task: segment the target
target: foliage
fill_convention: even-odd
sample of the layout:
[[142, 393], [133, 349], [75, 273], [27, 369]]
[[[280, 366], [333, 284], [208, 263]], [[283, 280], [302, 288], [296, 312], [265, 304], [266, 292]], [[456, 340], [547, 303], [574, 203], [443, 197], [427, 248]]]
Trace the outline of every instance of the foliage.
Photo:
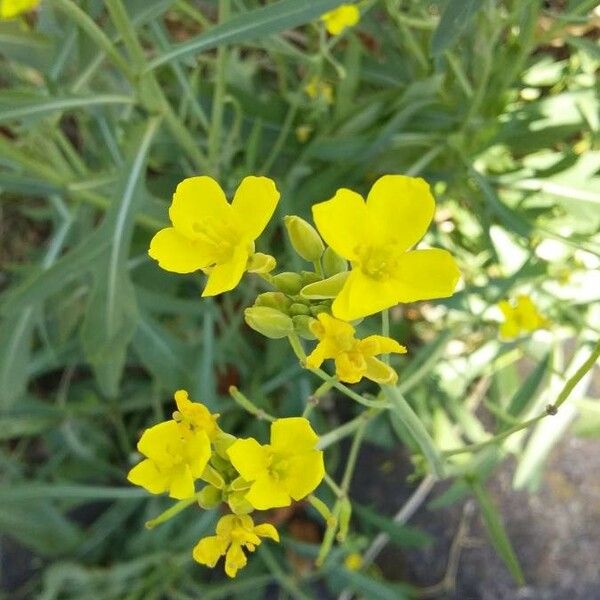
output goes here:
[[[152, 234], [168, 225], [167, 209], [176, 184], [200, 173], [218, 178], [229, 198], [243, 177], [257, 173], [273, 178], [282, 194], [277, 214], [309, 217], [309, 207], [346, 186], [364, 194], [382, 173], [420, 175], [432, 185], [439, 209], [425, 243], [449, 250], [461, 265], [462, 288], [449, 299], [392, 310], [389, 333], [410, 351], [393, 362], [400, 377], [386, 409], [370, 406], [372, 385], [363, 381], [355, 393], [369, 407], [332, 395], [310, 414], [321, 441], [329, 474], [345, 471], [337, 442], [352, 434], [357, 454], [363, 437], [372, 443], [405, 444], [413, 455], [417, 479], [442, 469], [451, 483], [430, 502], [432, 509], [475, 496], [493, 544], [519, 580], [518, 548], [512, 548], [485, 481], [509, 454], [516, 458], [515, 486], [535, 486], [549, 451], [582, 410], [597, 417], [596, 402], [585, 397], [582, 371], [565, 387], [565, 379], [586, 361], [600, 328], [600, 187], [599, 108], [594, 86], [600, 59], [587, 18], [596, 2], [569, 0], [561, 10], [539, 0], [481, 1], [365, 0], [359, 25], [329, 38], [319, 17], [343, 3], [338, 0], [228, 0], [197, 2], [182, 0], [43, 0], [36, 13], [0, 23], [0, 194], [2, 202], [2, 266], [7, 271], [0, 303], [0, 430], [1, 446], [0, 529], [42, 558], [41, 568], [13, 597], [70, 598], [263, 598], [267, 586], [278, 585], [289, 597], [309, 598], [322, 583], [333, 595], [345, 587], [369, 597], [411, 597], [414, 590], [368, 569], [353, 571], [343, 567], [345, 554], [366, 548], [379, 530], [414, 545], [421, 538], [364, 506], [356, 510], [343, 541], [307, 573], [296, 572], [285, 545], [314, 562], [320, 547], [294, 539], [281, 525], [282, 545], [263, 544], [235, 582], [215, 580], [193, 563], [189, 548], [216, 528], [217, 514], [187, 511], [149, 532], [143, 525], [171, 504], [125, 484], [125, 475], [137, 460], [134, 446], [142, 430], [170, 414], [173, 391], [184, 388], [218, 414], [225, 430], [266, 439], [266, 426], [239, 409], [240, 404], [257, 415], [297, 416], [320, 381], [302, 368], [285, 342], [266, 341], [244, 325], [243, 311], [265, 287], [259, 277], [247, 277], [235, 292], [200, 302], [203, 275], [178, 276], [158, 269], [146, 254]], [[549, 329], [508, 341], [499, 338], [499, 301], [532, 294]], [[307, 267], [274, 222], [259, 239], [257, 250], [272, 253], [291, 272]], [[436, 442], [433, 457], [414, 443], [424, 432]], [[313, 94], [304, 91], [312, 81], [327, 83], [333, 93]], [[348, 504], [338, 503], [337, 520], [350, 519]], [[372, 333], [382, 332], [377, 318], [363, 324]], [[598, 426], [587, 421], [584, 435], [598, 435]], [[310, 519], [322, 520], [317, 507], [306, 506]], [[564, 340], [574, 340], [574, 356], [564, 352]], [[243, 390], [245, 396], [228, 396], [231, 383]], [[524, 358], [533, 368], [522, 376]]]

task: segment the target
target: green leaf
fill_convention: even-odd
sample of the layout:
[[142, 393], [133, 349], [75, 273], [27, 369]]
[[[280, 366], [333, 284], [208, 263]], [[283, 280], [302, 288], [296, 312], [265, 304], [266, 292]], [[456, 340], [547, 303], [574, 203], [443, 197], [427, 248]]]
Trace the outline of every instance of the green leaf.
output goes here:
[[33, 331], [37, 312], [33, 305], [22, 309], [15, 318], [4, 319], [0, 327], [0, 408], [6, 410], [25, 392], [28, 376], [28, 368], [31, 352]]
[[2, 122], [69, 110], [105, 105], [133, 104], [136, 100], [132, 97], [116, 94], [96, 94], [88, 96], [42, 97], [38, 95], [16, 93], [9, 91], [0, 93], [0, 122]]
[[525, 585], [525, 579], [517, 557], [515, 553], [504, 526], [500, 515], [487, 491], [483, 488], [479, 482], [473, 482], [471, 486], [477, 500], [482, 513], [483, 521], [491, 541], [494, 547], [506, 565], [518, 585]]
[[548, 352], [545, 356], [527, 378], [521, 387], [517, 391], [511, 399], [507, 408], [508, 413], [516, 417], [522, 414], [534, 401], [537, 395], [537, 391], [548, 372], [551, 365], [552, 352]]
[[153, 69], [159, 66], [180, 58], [213, 49], [224, 44], [241, 43], [257, 39], [299, 26], [315, 20], [324, 13], [342, 4], [343, 0], [281, 0], [272, 4], [235, 15], [225, 22], [212, 28], [198, 37], [178, 45], [150, 62], [148, 68]]
[[381, 515], [370, 508], [353, 502], [352, 505], [355, 513], [362, 519], [369, 524], [373, 526], [379, 531], [385, 532], [389, 537], [391, 542], [403, 548], [419, 548], [433, 543], [433, 538], [428, 534], [415, 527], [399, 524], [392, 519]]
[[[107, 239], [107, 249], [97, 260], [93, 267], [94, 283], [81, 330], [81, 336], [84, 354], [92, 366], [101, 389], [107, 396], [116, 396], [125, 361], [127, 348], [135, 332], [138, 313], [134, 287], [130, 279], [126, 263], [129, 253], [129, 247], [134, 226], [135, 213], [142, 200], [142, 184], [148, 152], [160, 121], [156, 118], [150, 120], [140, 141], [135, 156], [125, 164], [123, 170], [124, 176], [115, 200], [111, 206], [97, 234]], [[131, 138], [137, 141], [135, 133]]]
[[85, 501], [98, 501], [103, 500], [147, 498], [148, 494], [145, 490], [134, 487], [115, 487], [72, 484], [48, 484], [32, 482], [30, 483], [14, 483], [0, 485], [0, 502], [4, 503], [15, 502], [23, 502], [38, 499], [63, 499]]
[[55, 46], [52, 39], [38, 33], [24, 29], [17, 21], [0, 22], [0, 56], [19, 62], [43, 71], [49, 67], [54, 57]]
[[381, 580], [376, 579], [360, 572], [344, 569], [342, 574], [351, 588], [357, 592], [364, 595], [365, 598], [375, 598], [378, 600], [408, 600], [411, 596], [411, 587], [396, 583], [391, 583]]
[[483, 4], [482, 0], [449, 0], [431, 40], [431, 51], [434, 56], [440, 54], [449, 47], [466, 27], [470, 21]]

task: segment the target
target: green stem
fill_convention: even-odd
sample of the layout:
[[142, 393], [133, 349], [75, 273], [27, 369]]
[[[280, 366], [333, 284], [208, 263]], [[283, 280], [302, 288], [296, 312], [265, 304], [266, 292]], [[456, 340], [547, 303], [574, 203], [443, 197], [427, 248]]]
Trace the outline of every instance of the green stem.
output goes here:
[[389, 385], [385, 385], [381, 387], [392, 403], [397, 415], [410, 432], [429, 464], [433, 475], [438, 479], [442, 478], [444, 474], [444, 467], [442, 458], [434, 442], [421, 421], [410, 406], [398, 388]]
[[318, 444], [318, 449], [324, 449], [336, 443], [355, 432], [362, 424], [364, 422], [370, 422], [381, 414], [384, 411], [381, 409], [371, 409], [364, 412], [350, 421], [332, 430], [320, 437]]
[[548, 416], [556, 414], [557, 410], [566, 400], [574, 388], [594, 365], [600, 356], [600, 340], [599, 340], [588, 358], [574, 374], [566, 382], [554, 403], [547, 406], [545, 411], [537, 416], [514, 426], [495, 436], [483, 442], [466, 446], [462, 448], [448, 450], [443, 452], [443, 456], [450, 456], [470, 452], [475, 452], [502, 441], [514, 433], [528, 428]]
[[[390, 338], [390, 313], [389, 309], [384, 309], [381, 314], [382, 316], [382, 336]], [[382, 355], [382, 359], [385, 364], [389, 365], [390, 361], [389, 353]]]
[[201, 493], [200, 491], [191, 497], [179, 501], [158, 516], [146, 522], [144, 526], [148, 529], [151, 529], [169, 520], [189, 506], [197, 502], [197, 501]]
[[274, 417], [262, 409], [258, 407], [248, 398], [234, 386], [230, 386], [228, 391], [231, 396], [239, 406], [251, 414], [262, 420], [266, 420], [271, 422], [275, 421], [275, 417]]
[[[223, 121], [226, 86], [226, 73], [227, 49], [225, 45], [220, 45], [217, 50], [215, 73], [216, 78], [213, 97], [210, 128], [208, 138], [208, 161], [212, 175], [218, 179], [220, 167], [220, 155], [221, 133]], [[219, 23], [223, 23], [229, 18], [231, 6], [230, 0], [219, 0]]]

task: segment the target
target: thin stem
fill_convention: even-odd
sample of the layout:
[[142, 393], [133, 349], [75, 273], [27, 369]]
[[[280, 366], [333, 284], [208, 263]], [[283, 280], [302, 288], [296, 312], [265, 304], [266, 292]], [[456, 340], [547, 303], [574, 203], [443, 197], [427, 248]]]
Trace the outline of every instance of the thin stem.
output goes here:
[[350, 435], [360, 427], [363, 422], [369, 423], [384, 411], [381, 409], [371, 409], [364, 412], [350, 421], [332, 430], [320, 437], [317, 447], [320, 449], [324, 449], [338, 442], [342, 439]]
[[274, 417], [262, 409], [258, 407], [235, 386], [230, 386], [228, 391], [230, 395], [239, 406], [251, 414], [262, 420], [266, 420], [271, 422], [275, 421], [275, 417]]
[[[381, 314], [382, 318], [382, 334], [385, 338], [390, 336], [390, 313], [389, 309], [384, 309]], [[389, 365], [390, 361], [389, 354], [385, 353], [387, 354], [382, 355], [382, 359], [385, 364]]]
[[[220, 167], [220, 153], [221, 133], [223, 121], [226, 86], [226, 73], [227, 49], [225, 45], [221, 45], [217, 50], [215, 73], [216, 78], [213, 97], [210, 127], [208, 137], [208, 161], [212, 175], [218, 178]], [[219, 23], [222, 23], [229, 18], [231, 6], [230, 0], [219, 0]]]
[[148, 529], [151, 529], [169, 520], [189, 506], [197, 502], [197, 501], [201, 493], [200, 491], [191, 497], [179, 501], [166, 510], [158, 516], [146, 522], [144, 526]]
[[444, 471], [443, 460], [431, 437], [420, 420], [401, 393], [396, 387], [385, 385], [382, 388], [384, 392], [392, 402], [398, 416], [402, 422], [409, 431], [420, 448], [429, 464], [433, 475], [438, 479], [443, 477]]

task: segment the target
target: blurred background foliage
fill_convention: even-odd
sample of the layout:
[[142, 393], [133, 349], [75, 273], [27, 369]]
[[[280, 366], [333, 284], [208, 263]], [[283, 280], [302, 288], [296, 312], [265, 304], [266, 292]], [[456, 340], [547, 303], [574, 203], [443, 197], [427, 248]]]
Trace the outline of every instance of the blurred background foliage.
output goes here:
[[[479, 443], [537, 413], [556, 398], [567, 375], [586, 358], [600, 328], [600, 156], [597, 75], [600, 61], [597, 2], [586, 0], [425, 1], [417, 0], [365, 0], [360, 24], [340, 37], [328, 38], [317, 18], [340, 1], [198, 0], [43, 0], [38, 11], [20, 20], [0, 22], [0, 124], [1, 274], [0, 377], [0, 530], [4, 535], [6, 597], [55, 599], [262, 598], [278, 587], [289, 598], [333, 597], [346, 588], [369, 598], [410, 598], [418, 591], [370, 571], [342, 567], [347, 553], [364, 551], [378, 532], [386, 532], [402, 549], [437, 543], [420, 530], [399, 526], [372, 507], [355, 505], [350, 536], [319, 570], [309, 566], [320, 541], [320, 520], [306, 507], [273, 515], [285, 538], [280, 546], [265, 545], [235, 582], [192, 564], [190, 547], [215, 524], [216, 515], [192, 511], [150, 532], [142, 524], [170, 503], [125, 485], [124, 475], [136, 459], [135, 444], [142, 429], [171, 413], [173, 390], [183, 388], [221, 414], [225, 430], [264, 437], [266, 426], [241, 411], [225, 391], [234, 383], [264, 409], [279, 416], [298, 415], [317, 384], [281, 342], [267, 343], [244, 325], [242, 311], [265, 285], [249, 276], [236, 292], [201, 302], [202, 275], [182, 277], [159, 270], [146, 255], [149, 239], [165, 223], [172, 190], [184, 176], [213, 174], [230, 193], [245, 174], [269, 174], [283, 193], [277, 216], [294, 213], [308, 218], [311, 203], [329, 198], [342, 185], [364, 193], [379, 175], [392, 172], [424, 176], [433, 186], [438, 202], [436, 221], [425, 242], [450, 249], [464, 274], [460, 290], [448, 300], [399, 308], [392, 314], [392, 334], [411, 350], [397, 362], [401, 387], [442, 450]], [[600, 434], [600, 410], [583, 385], [556, 415], [495, 445], [453, 457], [450, 484], [435, 488], [431, 509], [476, 497], [492, 542], [518, 582], [523, 575], [485, 480], [508, 455], [516, 459], [513, 486], [535, 488], [550, 450], [572, 423], [581, 436]], [[547, 331], [512, 342], [499, 340], [497, 301], [529, 292], [550, 323]], [[367, 429], [368, 443], [417, 450], [395, 413], [383, 413]], [[357, 415], [360, 407], [332, 395], [312, 414], [315, 427], [323, 434]], [[259, 250], [275, 253], [282, 268], [301, 269], [276, 218], [259, 242]], [[333, 88], [333, 103], [323, 93], [312, 99], [304, 89], [314, 77]], [[345, 465], [346, 445], [328, 449], [329, 473]], [[423, 465], [416, 459], [416, 479], [423, 475]]]

